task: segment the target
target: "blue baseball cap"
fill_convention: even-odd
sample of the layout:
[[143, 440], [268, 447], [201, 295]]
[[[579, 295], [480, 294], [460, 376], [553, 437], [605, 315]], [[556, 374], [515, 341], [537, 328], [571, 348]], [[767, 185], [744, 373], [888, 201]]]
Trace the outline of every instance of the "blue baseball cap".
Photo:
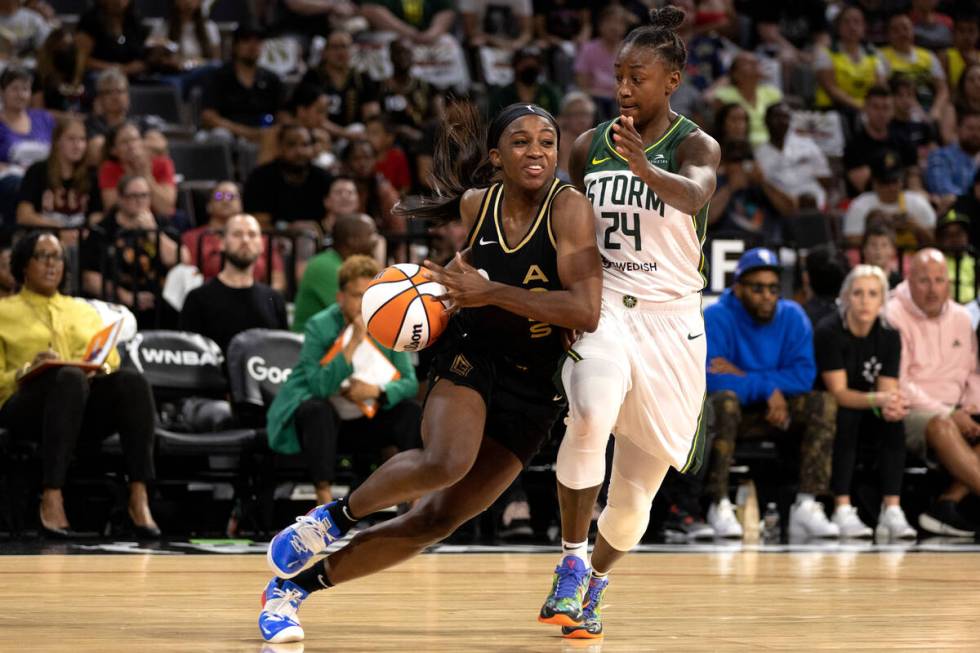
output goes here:
[[735, 272], [735, 281], [737, 281], [746, 273], [761, 269], [768, 269], [778, 273], [781, 269], [777, 255], [771, 250], [766, 248], [758, 247], [746, 251], [739, 259]]

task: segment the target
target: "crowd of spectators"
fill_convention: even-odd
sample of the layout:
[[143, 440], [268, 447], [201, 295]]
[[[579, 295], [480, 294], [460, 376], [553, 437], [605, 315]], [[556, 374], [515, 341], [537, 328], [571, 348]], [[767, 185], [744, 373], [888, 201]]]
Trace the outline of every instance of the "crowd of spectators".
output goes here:
[[[617, 114], [614, 60], [620, 40], [663, 0], [616, 0], [598, 5], [578, 0], [173, 0], [169, 3], [92, 0], [80, 15], [63, 14], [55, 0], [0, 0], [0, 295], [17, 294], [29, 266], [64, 265], [57, 286], [69, 294], [118, 303], [132, 311], [140, 329], [179, 327], [211, 337], [223, 349], [235, 334], [251, 327], [293, 329], [325, 347], [353, 322], [349, 306], [372, 265], [450, 258], [465, 237], [454, 224], [435, 229], [405, 221], [393, 208], [406, 195], [428, 192], [433, 154], [448, 103], [473, 102], [488, 116], [512, 102], [536, 102], [556, 115], [562, 132], [558, 176], [568, 179], [568, 148], [580, 133]], [[935, 532], [974, 530], [956, 506], [970, 493], [980, 493], [974, 373], [980, 315], [974, 257], [980, 244], [980, 8], [971, 0], [667, 0], [688, 15], [679, 30], [688, 47], [688, 63], [672, 104], [720, 142], [722, 159], [706, 237], [741, 239], [754, 258], [743, 259], [731, 286], [707, 312], [714, 443], [697, 502], [685, 504], [686, 528], [727, 536], [739, 533], [727, 476], [738, 441], [763, 438], [799, 442], [797, 494], [788, 518], [790, 533], [821, 536], [868, 534], [849, 499], [859, 432], [875, 433], [882, 498], [878, 528], [902, 537], [900, 459], [905, 451], [944, 468], [954, 480], [919, 525]], [[316, 371], [325, 351], [305, 351], [291, 380], [288, 408], [278, 407], [276, 433], [290, 433], [283, 451], [303, 450], [332, 461], [337, 443], [374, 432], [357, 419], [343, 428], [324, 397], [351, 392], [341, 363]], [[10, 247], [38, 228], [52, 230], [61, 257], [33, 251], [10, 264]], [[393, 356], [407, 390], [355, 387], [389, 410], [412, 394], [405, 362]], [[329, 497], [330, 463], [309, 467], [320, 498]], [[413, 446], [414, 434], [370, 438], [390, 448]], [[68, 524], [49, 502], [41, 521], [60, 529]], [[404, 424], [415, 414], [403, 406], [383, 423]], [[950, 319], [958, 334], [928, 335]], [[4, 373], [31, 361], [7, 356]], [[836, 508], [828, 519], [819, 500], [833, 497]], [[313, 431], [331, 433], [331, 444], [309, 440]], [[217, 147], [222, 164], [200, 163]], [[154, 523], [139, 505], [137, 525]]]

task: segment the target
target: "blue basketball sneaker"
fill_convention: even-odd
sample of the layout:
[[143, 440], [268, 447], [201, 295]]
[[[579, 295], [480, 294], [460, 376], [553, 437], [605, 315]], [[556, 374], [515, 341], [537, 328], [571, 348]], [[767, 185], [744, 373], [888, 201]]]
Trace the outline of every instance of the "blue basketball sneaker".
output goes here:
[[333, 521], [327, 509], [335, 503], [320, 505], [305, 515], [296, 518], [296, 522], [278, 533], [271, 541], [267, 553], [268, 564], [275, 575], [281, 578], [292, 578], [310, 566], [317, 556], [324, 554], [328, 545], [345, 535]]
[[601, 617], [602, 600], [609, 583], [608, 577], [600, 579], [592, 577], [587, 590], [583, 612], [583, 624], [575, 626], [562, 626], [563, 637], [577, 639], [597, 639], [603, 637], [603, 631]]
[[307, 599], [308, 593], [303, 590], [290, 581], [273, 578], [266, 587], [262, 595], [262, 609], [258, 621], [260, 630], [263, 638], [266, 642], [275, 643], [298, 642], [303, 640], [305, 634], [297, 616], [297, 612], [303, 600]]
[[555, 570], [552, 591], [542, 607], [538, 617], [538, 622], [566, 626], [576, 626], [581, 624], [583, 620], [582, 607], [583, 600], [590, 576], [590, 570], [579, 557], [570, 555], [563, 558]]

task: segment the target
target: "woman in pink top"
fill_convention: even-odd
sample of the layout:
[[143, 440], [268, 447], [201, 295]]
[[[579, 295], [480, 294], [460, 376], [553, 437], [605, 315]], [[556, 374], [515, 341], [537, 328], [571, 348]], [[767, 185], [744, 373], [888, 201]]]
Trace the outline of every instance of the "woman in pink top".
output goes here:
[[616, 99], [616, 85], [614, 60], [620, 44], [626, 33], [628, 17], [624, 10], [617, 5], [607, 7], [600, 12], [598, 20], [598, 38], [589, 41], [582, 46], [576, 58], [574, 69], [578, 87], [592, 97], [597, 106], [596, 120], [604, 121], [615, 115], [617, 108]]

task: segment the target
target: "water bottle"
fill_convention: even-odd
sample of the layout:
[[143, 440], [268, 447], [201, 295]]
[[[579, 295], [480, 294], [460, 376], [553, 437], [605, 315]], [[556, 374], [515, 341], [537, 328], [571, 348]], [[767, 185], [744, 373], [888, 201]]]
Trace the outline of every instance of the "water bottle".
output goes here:
[[765, 543], [776, 544], [780, 543], [780, 515], [776, 502], [768, 502], [763, 518], [763, 539]]

